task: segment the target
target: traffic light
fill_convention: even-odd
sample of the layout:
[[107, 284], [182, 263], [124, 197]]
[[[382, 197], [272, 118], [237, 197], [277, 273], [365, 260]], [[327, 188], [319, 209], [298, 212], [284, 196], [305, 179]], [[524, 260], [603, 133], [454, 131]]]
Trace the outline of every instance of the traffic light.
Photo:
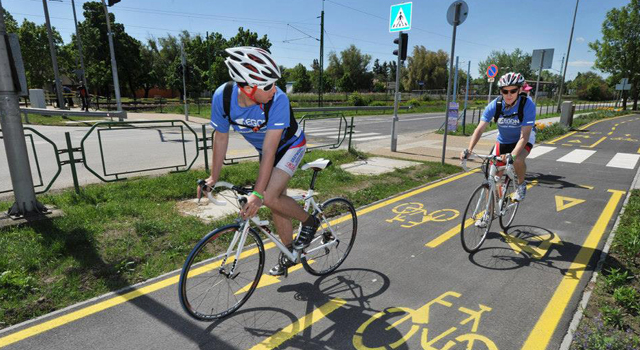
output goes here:
[[399, 56], [402, 61], [406, 60], [407, 54], [408, 38], [408, 34], [406, 33], [400, 33], [399, 37], [394, 39], [394, 43], [398, 45], [398, 49], [394, 50], [393, 54]]
[[110, 7], [117, 3], [121, 1], [122, 0], [108, 0], [108, 6]]

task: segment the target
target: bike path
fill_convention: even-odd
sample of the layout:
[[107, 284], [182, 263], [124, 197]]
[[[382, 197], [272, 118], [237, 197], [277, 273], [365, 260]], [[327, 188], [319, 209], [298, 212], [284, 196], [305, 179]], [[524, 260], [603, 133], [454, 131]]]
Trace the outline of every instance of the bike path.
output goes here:
[[[176, 273], [139, 286], [136, 291], [103, 298], [0, 332], [0, 346], [9, 349], [121, 349], [142, 348], [165, 349], [372, 349], [462, 349], [471, 340], [475, 349], [553, 349], [559, 346], [585, 285], [590, 277], [605, 240], [638, 167], [624, 169], [607, 167], [608, 156], [639, 151], [640, 143], [613, 139], [629, 134], [640, 135], [640, 120], [635, 116], [601, 122], [588, 128], [586, 132], [609, 133], [617, 122], [629, 120], [592, 149], [598, 151], [581, 163], [559, 162], [559, 158], [575, 150], [577, 146], [541, 145], [556, 148], [528, 162], [531, 187], [507, 236], [502, 236], [498, 221], [494, 221], [490, 235], [480, 251], [470, 256], [461, 248], [459, 236], [450, 231], [460, 224], [460, 216], [472, 191], [483, 179], [476, 173], [462, 174], [359, 210], [358, 238], [351, 254], [339, 271], [329, 276], [315, 278], [301, 270], [293, 271], [287, 279], [260, 288], [238, 312], [220, 321], [209, 323], [191, 320], [178, 306]], [[277, 251], [268, 248], [266, 268], [275, 263]]]

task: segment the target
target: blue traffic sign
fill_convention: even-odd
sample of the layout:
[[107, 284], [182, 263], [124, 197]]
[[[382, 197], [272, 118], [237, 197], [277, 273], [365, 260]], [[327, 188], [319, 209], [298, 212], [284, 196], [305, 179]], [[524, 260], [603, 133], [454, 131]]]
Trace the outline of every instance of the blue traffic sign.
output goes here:
[[390, 32], [407, 31], [411, 29], [412, 2], [398, 4], [390, 6], [390, 21], [389, 30]]
[[491, 64], [487, 69], [486, 73], [488, 78], [494, 78], [496, 77], [498, 72], [498, 68], [495, 64]]

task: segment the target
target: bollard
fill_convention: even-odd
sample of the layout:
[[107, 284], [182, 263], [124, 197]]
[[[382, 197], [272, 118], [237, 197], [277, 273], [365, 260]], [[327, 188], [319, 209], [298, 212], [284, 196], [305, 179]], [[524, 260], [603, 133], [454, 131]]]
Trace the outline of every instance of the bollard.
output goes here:
[[354, 124], [354, 116], [352, 116], [350, 121], [349, 130], [349, 135], [348, 150], [351, 151], [352, 149], [352, 139]]
[[572, 126], [573, 114], [574, 110], [575, 110], [572, 102], [570, 101], [563, 101], [561, 105], [561, 111], [560, 122], [561, 124], [570, 128]]
[[76, 194], [80, 194], [79, 184], [78, 181], [75, 163], [75, 160], [73, 152], [74, 152], [71, 142], [70, 134], [69, 132], [65, 132], [65, 136], [67, 145], [67, 150], [69, 159], [69, 163], [71, 167], [73, 181]]

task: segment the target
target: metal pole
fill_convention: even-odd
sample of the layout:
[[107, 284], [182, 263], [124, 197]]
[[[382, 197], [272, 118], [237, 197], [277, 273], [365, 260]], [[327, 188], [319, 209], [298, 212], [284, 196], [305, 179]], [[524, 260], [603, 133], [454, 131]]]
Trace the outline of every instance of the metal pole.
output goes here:
[[8, 48], [4, 39], [6, 34], [3, 5], [0, 1], [0, 122], [9, 171], [15, 198], [15, 202], [8, 214], [17, 216], [47, 211], [36, 200], [23, 127], [19, 109], [19, 98], [14, 86]]
[[446, 102], [445, 106], [444, 127], [444, 137], [443, 142], [442, 157], [441, 161], [443, 165], [445, 162], [445, 157], [447, 137], [448, 127], [448, 108], [450, 99], [451, 87], [451, 81], [453, 66], [453, 59], [455, 52], [455, 42], [457, 26], [459, 22], [461, 6], [461, 3], [457, 3], [456, 6], [454, 18], [453, 33], [451, 49], [451, 54], [449, 68], [449, 72], [447, 88]]
[[82, 41], [80, 35], [78, 27], [77, 19], [76, 15], [75, 0], [71, 0], [72, 4], [74, 18], [74, 22], [76, 31], [76, 39], [78, 48], [78, 52], [80, 60], [81, 67], [82, 73], [82, 78], [83, 84], [85, 88], [87, 91], [89, 90], [86, 79], [86, 72], [84, 64], [82, 45]]
[[534, 97], [534, 106], [536, 103], [539, 91], [539, 87], [541, 75], [541, 73], [543, 66], [544, 59], [546, 51], [547, 50], [543, 50], [540, 64], [538, 76], [537, 78], [536, 89]]
[[471, 62], [469, 60], [468, 65], [467, 76], [465, 92], [465, 98], [463, 116], [463, 135], [466, 135], [465, 132], [466, 115], [467, 111], [467, 106], [469, 91], [469, 86], [470, 80], [469, 82], [470, 70], [470, 64]]
[[[117, 109], [118, 111], [122, 111], [120, 91], [118, 75], [113, 40], [113, 34], [111, 30], [110, 19], [108, 10], [105, 1], [106, 0], [102, 0], [106, 18], [108, 36], [110, 51], [112, 71], [114, 85], [115, 97], [116, 95]], [[123, 121], [123, 117], [119, 117], [119, 121]]]
[[188, 107], [187, 95], [186, 82], [186, 58], [184, 50], [184, 44], [185, 43], [181, 42], [181, 56], [183, 75], [183, 92], [184, 104], [185, 120], [187, 121], [189, 120]]
[[490, 82], [489, 85], [489, 90], [487, 102], [489, 102], [487, 103], [491, 102], [492, 88], [493, 82]]
[[564, 68], [558, 97], [557, 112], [560, 112], [561, 104], [561, 100], [563, 91], [563, 87], [567, 69], [569, 58], [570, 51], [575, 24], [575, 23], [579, 1], [580, 0], [576, 0], [576, 4], [574, 12], [573, 20], [568, 47], [567, 53], [565, 57], [566, 57], [566, 59], [564, 63]]
[[43, 0], [43, 5], [45, 16], [48, 35], [50, 50], [54, 72], [56, 91], [57, 98], [58, 102], [58, 107], [65, 110], [65, 105], [63, 95], [62, 87], [60, 79], [57, 60], [56, 49], [54, 45], [53, 36], [50, 21], [47, 0]]
[[324, 0], [322, 1], [321, 22], [320, 45], [319, 69], [319, 85], [318, 94], [319, 98], [318, 102], [318, 106], [321, 107], [323, 106], [323, 74], [324, 42]]
[[396, 78], [395, 88], [394, 107], [394, 116], [392, 121], [391, 142], [391, 151], [396, 153], [397, 145], [397, 135], [396, 124], [398, 121], [398, 107], [400, 96], [399, 84], [400, 80], [401, 60], [401, 50], [400, 46], [402, 45], [402, 31], [398, 32], [399, 38], [399, 43], [397, 59]]
[[457, 102], [458, 86], [457, 88], [458, 82], [458, 70], [459, 56], [456, 56], [455, 72], [454, 79], [454, 84], [452, 96], [452, 100], [453, 102]]

